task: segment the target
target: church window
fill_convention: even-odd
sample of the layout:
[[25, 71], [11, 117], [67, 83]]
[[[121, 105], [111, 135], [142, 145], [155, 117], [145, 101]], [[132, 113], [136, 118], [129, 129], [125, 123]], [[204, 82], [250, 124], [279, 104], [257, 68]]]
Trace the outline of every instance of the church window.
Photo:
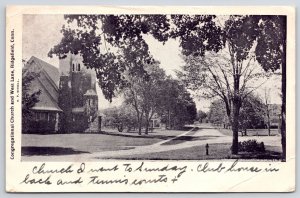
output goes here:
[[36, 115], [36, 120], [38, 120], [49, 121], [48, 114], [47, 112], [37, 112]]
[[78, 63], [78, 71], [80, 71], [80, 63]]
[[72, 71], [75, 71], [75, 64], [73, 62], [72, 67]]

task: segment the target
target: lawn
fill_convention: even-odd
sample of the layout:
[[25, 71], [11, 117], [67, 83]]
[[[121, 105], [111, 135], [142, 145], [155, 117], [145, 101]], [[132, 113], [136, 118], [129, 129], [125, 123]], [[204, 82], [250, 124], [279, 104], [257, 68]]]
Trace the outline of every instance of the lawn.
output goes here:
[[91, 153], [96, 152], [107, 151], [131, 149], [137, 146], [154, 144], [162, 140], [157, 138], [127, 137], [122, 137], [109, 135], [99, 134], [58, 134], [46, 135], [26, 134], [22, 134], [22, 155], [57, 155], [70, 154]]
[[206, 140], [213, 138], [214, 137], [195, 137], [187, 135], [185, 136], [180, 136], [173, 139], [162, 144], [163, 145], [173, 145], [182, 143], [188, 141]]
[[209, 147], [209, 155], [206, 155], [205, 145], [175, 150], [161, 152], [144, 154], [138, 155], [134, 155], [130, 156], [130, 155], [119, 157], [114, 159], [140, 160], [196, 160], [222, 159], [270, 159], [279, 160], [281, 156], [281, 152], [278, 152], [278, 148], [266, 146], [266, 152], [258, 154], [248, 153], [241, 153], [238, 155], [232, 156], [230, 151], [231, 143], [223, 143], [221, 144], [211, 144]]
[[[268, 136], [268, 130], [266, 129], [247, 129], [247, 135], [250, 136]], [[232, 136], [232, 131], [231, 129], [217, 128], [221, 133], [228, 136]], [[271, 129], [271, 136], [277, 135], [281, 134], [278, 131], [278, 129]], [[241, 136], [241, 133], [238, 134]]]
[[104, 126], [101, 133], [121, 136], [136, 136], [148, 138], [155, 138], [166, 139], [175, 137], [193, 128], [189, 127], [186, 127], [181, 130], [177, 130], [159, 129], [154, 129], [153, 131], [149, 131], [148, 135], [145, 135], [144, 132], [144, 128], [142, 131], [142, 135], [138, 135], [138, 131], [132, 131], [128, 132], [125, 130], [122, 132], [118, 132], [118, 130], [113, 128], [106, 128]]

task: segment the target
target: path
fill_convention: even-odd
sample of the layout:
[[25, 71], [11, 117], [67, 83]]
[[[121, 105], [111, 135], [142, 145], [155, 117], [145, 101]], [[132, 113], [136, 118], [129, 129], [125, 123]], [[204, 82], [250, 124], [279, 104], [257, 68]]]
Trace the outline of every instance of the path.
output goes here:
[[[155, 143], [150, 145], [142, 146], [136, 146], [132, 149], [125, 150], [97, 152], [88, 154], [68, 155], [56, 156], [52, 158], [56, 161], [93, 161], [97, 159], [117, 158], [121, 156], [131, 155], [135, 155], [160, 152], [168, 151], [186, 148], [203, 145], [207, 143], [224, 143], [224, 141], [229, 141], [228, 137], [223, 135], [217, 130], [213, 128], [200, 128], [201, 126], [190, 125], [194, 127], [188, 131], [182, 133], [172, 138]], [[180, 143], [176, 144], [167, 145], [166, 143], [170, 142], [182, 137], [188, 137], [186, 136], [199, 137], [205, 137], [209, 136], [208, 139], [204, 138], [204, 139], [189, 141], [184, 141]], [[38, 156], [39, 161], [45, 159], [49, 158], [49, 156]], [[31, 157], [27, 157], [32, 159], [36, 158], [36, 155]]]
[[[56, 156], [52, 158], [54, 162], [55, 161], [95, 161], [95, 159], [105, 159], [118, 158], [120, 157], [137, 155], [153, 153], [176, 150], [181, 149], [208, 144], [229, 143], [232, 141], [232, 137], [224, 135], [216, 129], [211, 126], [207, 125], [191, 125], [192, 129], [188, 131], [182, 133], [172, 138], [155, 143], [150, 145], [140, 146], [136, 146], [132, 149], [113, 151], [105, 151], [85, 154]], [[264, 141], [265, 145], [272, 145], [280, 143], [280, 137], [259, 137], [249, 136], [247, 137], [239, 137], [239, 140], [242, 141], [250, 139], [256, 139], [259, 141]], [[38, 160], [41, 161], [49, 159], [49, 156], [38, 156]], [[185, 137], [192, 138], [192, 140], [184, 140]], [[30, 159], [34, 159], [37, 157], [35, 156], [30, 157]]]

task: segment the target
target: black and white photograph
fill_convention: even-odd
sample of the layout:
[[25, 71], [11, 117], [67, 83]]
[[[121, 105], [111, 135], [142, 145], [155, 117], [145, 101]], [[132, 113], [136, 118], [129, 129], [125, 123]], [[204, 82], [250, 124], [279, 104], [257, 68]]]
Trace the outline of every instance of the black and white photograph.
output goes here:
[[[225, 7], [209, 12], [213, 8], [187, 7], [165, 8], [119, 8], [63, 7], [42, 8], [38, 7], [11, 7], [8, 13], [8, 19], [16, 18], [14, 22], [8, 20], [7, 39], [9, 63], [7, 67], [7, 115], [8, 127], [7, 157], [10, 163], [24, 165], [24, 170], [19, 170], [16, 188], [22, 191], [83, 191], [144, 192], [166, 191], [156, 185], [172, 186], [167, 192], [186, 191], [190, 192], [205, 191], [212, 192], [233, 191], [293, 191], [291, 176], [286, 182], [287, 188], [277, 187], [279, 182], [259, 188], [254, 181], [261, 182], [263, 177], [278, 179], [284, 174], [288, 177], [288, 171], [294, 171], [295, 127], [295, 86], [294, 9], [288, 7], [262, 8], [261, 12], [247, 12], [237, 8]], [[220, 175], [218, 188], [213, 188], [214, 174]], [[197, 180], [204, 182], [206, 177], [209, 182], [198, 188]], [[98, 185], [109, 186], [103, 190], [96, 189]], [[42, 190], [31, 185], [49, 186]], [[14, 167], [7, 165], [10, 173]], [[203, 180], [196, 175], [204, 174]], [[194, 182], [191, 186], [188, 179]]]
[[23, 28], [22, 111], [22, 159], [31, 161], [40, 160], [45, 161], [68, 160], [79, 158], [90, 160], [106, 159], [151, 160], [196, 160], [221, 159], [285, 160], [285, 144], [286, 46], [286, 16], [271, 15], [127, 15], [23, 15]]

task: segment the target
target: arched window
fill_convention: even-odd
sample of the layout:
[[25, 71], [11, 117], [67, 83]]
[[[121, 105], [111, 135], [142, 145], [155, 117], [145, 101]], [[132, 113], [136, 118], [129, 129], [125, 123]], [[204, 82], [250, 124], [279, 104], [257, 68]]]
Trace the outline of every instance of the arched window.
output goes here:
[[78, 71], [80, 71], [80, 63], [78, 63]]
[[72, 67], [72, 71], [75, 71], [75, 64], [73, 62]]

